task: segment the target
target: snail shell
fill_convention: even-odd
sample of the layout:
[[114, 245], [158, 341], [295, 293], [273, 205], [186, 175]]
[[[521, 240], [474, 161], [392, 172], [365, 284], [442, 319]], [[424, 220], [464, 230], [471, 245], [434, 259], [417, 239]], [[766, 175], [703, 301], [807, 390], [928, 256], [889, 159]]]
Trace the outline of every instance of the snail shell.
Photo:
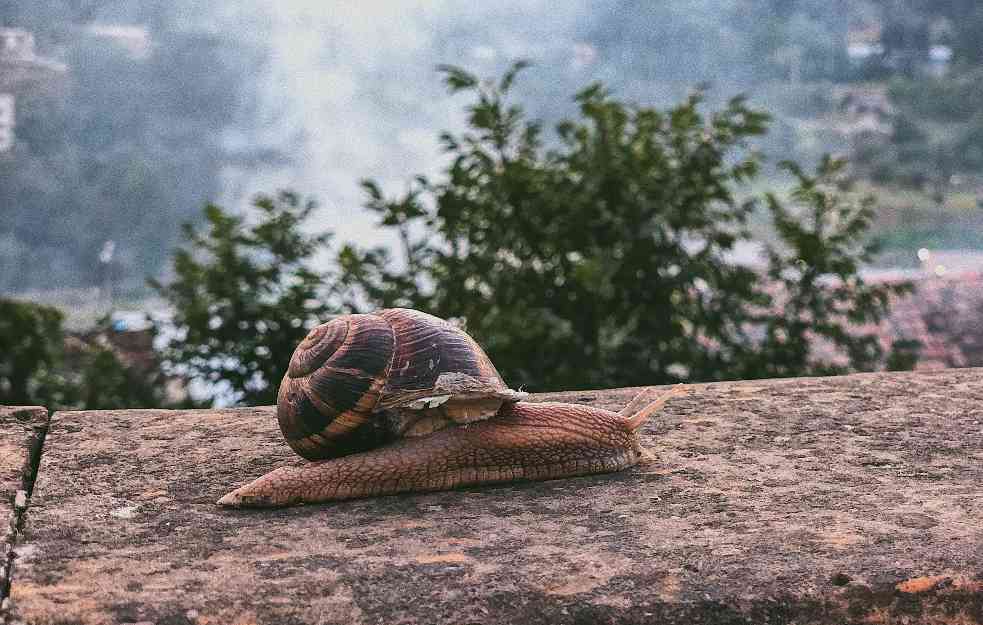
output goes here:
[[375, 313], [344, 315], [313, 328], [295, 350], [278, 394], [278, 423], [288, 443], [295, 452], [310, 460], [336, 457], [372, 449], [401, 437], [423, 435], [452, 424], [483, 420], [497, 413], [503, 403], [519, 401], [525, 394], [509, 389], [486, 354], [468, 334], [443, 320], [413, 309], [387, 309]]

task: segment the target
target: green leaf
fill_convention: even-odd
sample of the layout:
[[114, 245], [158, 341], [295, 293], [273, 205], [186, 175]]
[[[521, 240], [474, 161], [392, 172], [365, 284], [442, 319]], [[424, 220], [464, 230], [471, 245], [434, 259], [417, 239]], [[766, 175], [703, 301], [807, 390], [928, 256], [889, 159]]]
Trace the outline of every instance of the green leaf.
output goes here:
[[444, 82], [452, 93], [477, 87], [479, 83], [478, 79], [472, 74], [456, 66], [444, 64], [437, 65], [437, 70], [444, 74]]

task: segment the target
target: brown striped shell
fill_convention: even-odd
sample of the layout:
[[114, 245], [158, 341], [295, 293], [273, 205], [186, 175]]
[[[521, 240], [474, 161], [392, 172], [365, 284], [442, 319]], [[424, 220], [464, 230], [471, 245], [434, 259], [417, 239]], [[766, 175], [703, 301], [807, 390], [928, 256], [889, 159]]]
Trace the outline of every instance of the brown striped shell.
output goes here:
[[377, 447], [403, 436], [423, 435], [446, 426], [488, 418], [496, 413], [503, 403], [518, 401], [524, 395], [508, 388], [486, 354], [467, 333], [436, 317], [410, 309], [389, 309], [370, 314], [344, 315], [314, 328], [296, 348], [279, 390], [277, 411], [280, 427], [290, 446], [300, 455], [311, 460], [336, 457]]

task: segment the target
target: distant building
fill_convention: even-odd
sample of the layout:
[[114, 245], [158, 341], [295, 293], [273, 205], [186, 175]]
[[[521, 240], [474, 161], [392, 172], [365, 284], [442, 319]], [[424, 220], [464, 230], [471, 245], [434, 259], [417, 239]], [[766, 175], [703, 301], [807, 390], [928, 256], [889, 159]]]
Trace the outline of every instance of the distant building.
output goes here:
[[847, 137], [854, 137], [858, 135], [870, 133], [886, 136], [893, 132], [893, 122], [896, 112], [885, 87], [850, 86], [837, 92], [839, 114], [842, 119], [839, 130]]
[[84, 32], [91, 37], [95, 37], [110, 43], [124, 50], [132, 59], [139, 60], [147, 58], [151, 51], [153, 43], [147, 27], [140, 25], [95, 22], [88, 25], [84, 28]]
[[38, 55], [35, 49], [35, 40], [33, 34], [25, 30], [12, 28], [0, 28], [0, 154], [11, 151], [15, 145], [16, 111], [16, 98], [29, 89], [35, 88], [66, 72], [67, 68], [64, 64]]
[[[848, 60], [855, 71], [864, 68], [869, 70], [876, 69], [886, 72], [894, 72], [907, 70], [908, 74], [940, 77], [946, 75], [950, 68], [954, 51], [944, 41], [950, 30], [945, 20], [937, 20], [933, 23], [927, 25], [921, 30], [915, 29], [899, 33], [896, 28], [893, 36], [895, 43], [893, 49], [886, 44], [886, 37], [890, 39], [892, 34], [886, 33], [879, 22], [867, 23], [854, 25], [847, 33], [846, 50]], [[905, 48], [897, 46], [897, 40], [899, 34], [904, 42], [922, 41], [921, 45], [916, 45]]]
[[0, 153], [9, 151], [14, 146], [15, 106], [15, 98], [13, 94], [7, 93], [0, 93]]
[[847, 34], [847, 57], [852, 64], [857, 65], [882, 57], [885, 52], [884, 47], [881, 42], [882, 30], [879, 23], [865, 23], [850, 28]]

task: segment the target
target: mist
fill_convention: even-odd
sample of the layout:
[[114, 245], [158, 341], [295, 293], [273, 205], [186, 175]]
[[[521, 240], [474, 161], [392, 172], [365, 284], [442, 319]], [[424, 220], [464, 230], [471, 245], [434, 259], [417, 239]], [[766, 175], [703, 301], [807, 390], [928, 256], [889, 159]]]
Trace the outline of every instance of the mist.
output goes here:
[[[4, 0], [0, 5], [2, 25], [36, 33], [38, 53], [68, 66], [61, 86], [20, 97], [17, 150], [0, 158], [0, 267], [0, 291], [101, 285], [108, 277], [139, 292], [145, 278], [165, 273], [170, 250], [180, 242], [179, 223], [194, 220], [208, 201], [248, 214], [250, 197], [286, 187], [320, 200], [317, 228], [335, 231], [337, 242], [386, 243], [363, 206], [359, 180], [372, 177], [389, 193], [400, 193], [414, 174], [435, 174], [444, 162], [437, 141], [438, 131], [462, 128], [464, 100], [448, 96], [435, 67], [448, 62], [483, 76], [495, 76], [517, 58], [534, 62], [518, 81], [516, 96], [530, 114], [551, 124], [574, 112], [573, 93], [599, 80], [619, 95], [646, 105], [674, 103], [697, 84], [709, 84], [711, 102], [745, 92], [778, 116], [764, 149], [807, 159], [842, 146], [824, 137], [803, 147], [784, 115], [798, 104], [774, 84], [817, 79], [843, 69], [842, 44], [846, 22], [870, 10], [869, 1], [838, 2], [839, 13], [814, 0], [786, 4], [759, 0], [641, 2], [633, 0], [470, 3], [444, 1], [284, 2], [143, 3], [133, 0], [37, 3], [26, 0]], [[111, 239], [117, 251], [112, 263], [100, 266], [96, 259]], [[781, 51], [793, 42], [798, 51], [793, 68]]]
[[[413, 2], [322, 3], [300, 0], [281, 4], [265, 28], [270, 61], [267, 71], [257, 77], [260, 107], [269, 123], [263, 134], [292, 159], [289, 167], [261, 172], [239, 171], [221, 201], [242, 206], [253, 193], [288, 186], [321, 199], [324, 226], [336, 231], [339, 239], [373, 243], [381, 241], [368, 215], [362, 212], [358, 180], [371, 177], [395, 193], [416, 173], [434, 174], [443, 162], [437, 141], [438, 131], [459, 129], [463, 125], [462, 100], [449, 97], [435, 68], [440, 63], [460, 64], [481, 75], [494, 75], [512, 61], [523, 57], [537, 63], [518, 87], [519, 95], [533, 103], [533, 113], [555, 111], [554, 94], [565, 94], [562, 109], [567, 109], [573, 89], [601, 76], [582, 58], [584, 45], [579, 39], [585, 3], [568, 3], [559, 8], [553, 3], [507, 2], [484, 8], [467, 3]], [[263, 6], [249, 2], [234, 13], [219, 14], [219, 32], [239, 32]]]
[[531, 115], [553, 122], [574, 113], [573, 94], [593, 81], [603, 81], [619, 94], [645, 104], [669, 104], [700, 83], [707, 83], [720, 98], [751, 90], [774, 72], [749, 62], [751, 50], [731, 21], [739, 2], [662, 2], [656, 10], [643, 3], [610, 0], [599, 2], [502, 2], [488, 5], [454, 2], [399, 2], [330, 3], [298, 0], [282, 3], [258, 30], [254, 16], [264, 14], [264, 3], [242, 3], [237, 10], [216, 12], [216, 33], [262, 32], [263, 39], [251, 43], [268, 46], [269, 66], [257, 78], [260, 108], [270, 125], [263, 129], [265, 138], [291, 157], [290, 166], [276, 171], [238, 171], [221, 200], [230, 205], [243, 206], [253, 193], [286, 186], [315, 196], [323, 202], [323, 225], [337, 231], [339, 239], [375, 243], [381, 240], [369, 217], [361, 211], [360, 178], [374, 178], [391, 192], [399, 192], [414, 173], [434, 174], [443, 163], [436, 137], [441, 130], [457, 130], [463, 125], [462, 100], [448, 96], [434, 67], [446, 63], [460, 65], [481, 76], [495, 76], [517, 58], [534, 62], [517, 84], [517, 96]]

